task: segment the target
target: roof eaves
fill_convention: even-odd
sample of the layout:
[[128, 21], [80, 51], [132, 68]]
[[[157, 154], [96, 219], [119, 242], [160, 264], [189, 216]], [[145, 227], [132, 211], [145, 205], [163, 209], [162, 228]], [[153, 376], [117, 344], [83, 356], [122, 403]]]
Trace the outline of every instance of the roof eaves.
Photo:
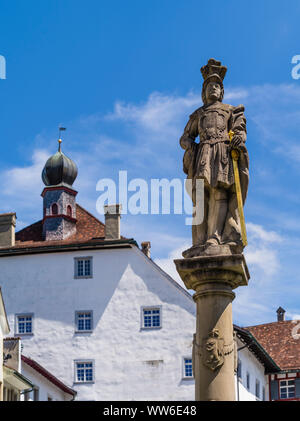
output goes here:
[[[281, 369], [263, 347], [252, 334], [251, 332], [236, 325], [234, 325], [234, 331], [235, 329], [239, 338], [239, 336], [248, 344], [247, 348], [256, 355], [261, 361], [265, 367], [266, 374], [273, 372], [279, 372]], [[270, 371], [267, 370], [270, 369]]]
[[66, 385], [56, 377], [43, 367], [35, 361], [30, 358], [23, 355], [21, 355], [21, 360], [34, 369], [40, 374], [46, 378], [52, 383], [54, 384], [64, 392], [73, 396], [76, 396], [77, 392]]
[[[4, 373], [8, 374], [13, 377], [15, 377], [20, 381], [23, 386], [26, 385], [29, 387], [20, 390], [27, 390], [34, 387], [34, 384], [28, 379], [23, 375], [14, 369], [11, 368], [5, 365], [3, 365], [3, 367]], [[4, 376], [4, 380], [5, 382], [5, 378]]]
[[133, 245], [137, 247], [139, 246], [134, 239], [121, 239], [119, 240], [105, 240], [99, 241], [91, 240], [87, 242], [79, 242], [64, 244], [48, 245], [29, 247], [17, 247], [6, 249], [0, 249], [0, 258], [6, 256], [41, 253], [45, 253], [67, 251], [86, 249], [86, 250], [116, 248], [130, 247]]

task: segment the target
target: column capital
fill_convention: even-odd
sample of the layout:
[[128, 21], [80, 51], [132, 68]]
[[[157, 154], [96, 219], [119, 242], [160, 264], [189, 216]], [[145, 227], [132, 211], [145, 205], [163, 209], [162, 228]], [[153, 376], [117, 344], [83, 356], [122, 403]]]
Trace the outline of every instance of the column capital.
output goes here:
[[233, 299], [235, 297], [231, 290], [241, 286], [246, 286], [250, 277], [247, 265], [243, 254], [237, 254], [233, 255], [227, 255], [207, 256], [179, 259], [174, 260], [177, 270], [187, 289], [192, 289], [197, 292], [194, 297], [196, 299], [200, 296], [206, 294], [220, 294], [231, 295]]

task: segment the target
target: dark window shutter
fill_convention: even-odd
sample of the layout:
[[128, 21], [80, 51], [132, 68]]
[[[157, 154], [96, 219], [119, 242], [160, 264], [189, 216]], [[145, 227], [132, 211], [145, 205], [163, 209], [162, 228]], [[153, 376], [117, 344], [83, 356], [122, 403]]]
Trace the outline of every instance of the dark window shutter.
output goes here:
[[299, 398], [300, 398], [300, 378], [296, 378], [295, 381], [296, 397]]
[[270, 382], [271, 399], [272, 400], [277, 400], [279, 399], [278, 388], [278, 381], [276, 380], [274, 380]]

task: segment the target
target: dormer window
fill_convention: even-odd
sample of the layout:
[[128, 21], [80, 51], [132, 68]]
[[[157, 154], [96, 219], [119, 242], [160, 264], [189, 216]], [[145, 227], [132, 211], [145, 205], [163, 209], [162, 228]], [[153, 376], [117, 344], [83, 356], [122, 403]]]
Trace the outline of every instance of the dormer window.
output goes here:
[[72, 208], [69, 204], [67, 207], [67, 216], [72, 217]]
[[58, 213], [58, 205], [55, 203], [54, 203], [51, 208], [52, 212], [51, 211], [52, 215], [57, 215]]

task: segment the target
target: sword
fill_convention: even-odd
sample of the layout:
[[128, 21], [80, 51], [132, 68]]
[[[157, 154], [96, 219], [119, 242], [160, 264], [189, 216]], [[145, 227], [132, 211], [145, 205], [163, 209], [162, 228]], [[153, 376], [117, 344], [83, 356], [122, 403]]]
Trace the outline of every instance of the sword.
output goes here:
[[[247, 244], [247, 238], [245, 221], [243, 207], [242, 196], [240, 182], [238, 166], [239, 152], [236, 148], [231, 151], [232, 162], [233, 160], [234, 178], [235, 182], [237, 199], [239, 216], [240, 217], [241, 231], [242, 241], [244, 246], [248, 245]], [[234, 133], [231, 129], [228, 133], [229, 137], [231, 143]]]

